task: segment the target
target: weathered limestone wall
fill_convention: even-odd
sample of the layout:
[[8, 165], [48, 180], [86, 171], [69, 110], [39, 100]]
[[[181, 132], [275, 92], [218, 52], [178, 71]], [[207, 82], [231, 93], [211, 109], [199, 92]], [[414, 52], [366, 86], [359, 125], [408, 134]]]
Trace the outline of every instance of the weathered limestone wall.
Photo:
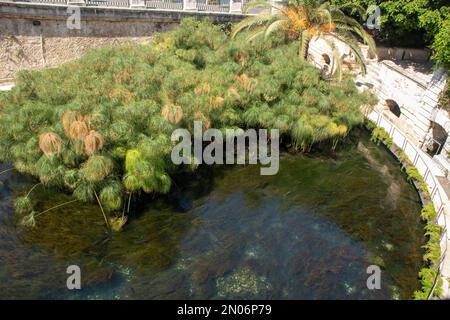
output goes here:
[[153, 33], [167, 30], [178, 24], [183, 17], [194, 17], [199, 19], [208, 18], [217, 23], [239, 21], [245, 16], [236, 14], [150, 10], [81, 7], [81, 29], [67, 29], [67, 20], [70, 15], [65, 5], [58, 6], [50, 5], [6, 3], [0, 3], [0, 79], [13, 78], [19, 70], [40, 68], [57, 65], [78, 58], [87, 50], [105, 45], [131, 41], [140, 43], [149, 41]]
[[[346, 58], [350, 56], [350, 50], [347, 45], [342, 42], [330, 37], [326, 40], [323, 38], [316, 38], [318, 37], [312, 39], [309, 45], [308, 52], [308, 61], [319, 69], [324, 73], [332, 74], [336, 69], [336, 62], [333, 50], [329, 45], [327, 41], [334, 43], [336, 52], [338, 52], [339, 56], [343, 57], [345, 61], [349, 60]], [[329, 62], [325, 60], [324, 56], [330, 59]]]
[[[400, 126], [412, 128], [415, 137], [420, 143], [424, 140], [431, 124], [430, 122], [433, 109], [437, 106], [437, 96], [427, 91], [431, 86], [426, 79], [419, 79], [419, 77], [400, 68], [393, 61], [383, 61], [378, 63], [370, 64], [368, 70], [368, 74], [364, 80], [374, 85], [373, 89], [379, 97], [381, 103], [384, 104], [388, 100], [392, 100], [396, 102], [400, 108], [401, 112], [399, 119], [395, 119], [392, 114], [390, 117], [393, 121], [399, 122]], [[390, 110], [385, 106], [386, 111]], [[424, 102], [425, 97], [427, 98]]]
[[377, 47], [377, 56], [379, 60], [407, 60], [419, 62], [424, 62], [428, 61], [431, 55], [431, 50], [427, 49], [406, 48], [394, 47], [393, 48], [387, 47]]
[[[392, 121], [410, 135], [409, 138], [416, 142], [417, 145], [424, 145], [431, 138], [430, 131], [435, 112], [438, 106], [439, 94], [444, 89], [447, 78], [445, 72], [441, 70], [432, 71], [431, 69], [421, 70], [419, 65], [409, 62], [395, 62], [386, 60], [379, 62], [371, 62], [368, 66], [368, 73], [365, 77], [361, 77], [359, 81], [364, 85], [369, 85], [377, 95], [384, 112]], [[392, 100], [398, 104], [401, 114], [398, 118], [390, 111], [386, 100]]]
[[[416, 145], [423, 145], [433, 138], [430, 133], [431, 125], [435, 118], [436, 110], [438, 106], [439, 95], [444, 89], [447, 79], [446, 73], [442, 70], [433, 71], [432, 66], [428, 60], [430, 54], [428, 50], [397, 48], [378, 48], [376, 57], [368, 57], [368, 48], [363, 46], [362, 50], [366, 57], [367, 65], [367, 74], [364, 76], [358, 75], [356, 84], [363, 88], [369, 88], [377, 95], [380, 101], [378, 108], [394, 123], [401, 128]], [[310, 46], [309, 60], [322, 71], [333, 72], [335, 63], [333, 57], [333, 52], [329, 45], [323, 40], [315, 39]], [[333, 41], [337, 50], [344, 61], [344, 66], [359, 72], [359, 68], [355, 68], [349, 48], [341, 42]], [[387, 104], [388, 99], [394, 101], [400, 109], [401, 113], [399, 118], [391, 112]], [[332, 61], [327, 65], [323, 55], [328, 55]], [[394, 60], [383, 60], [388, 57]]]
[[[448, 299], [450, 294], [449, 282], [450, 266], [450, 256], [447, 249], [450, 244], [447, 222], [450, 216], [449, 205], [449, 194], [443, 186], [449, 186], [450, 162], [446, 152], [450, 152], [450, 117], [447, 111], [441, 110], [438, 106], [439, 94], [443, 91], [448, 80], [446, 72], [441, 69], [433, 70], [427, 61], [429, 55], [426, 50], [410, 50], [399, 48], [386, 49], [378, 50], [378, 58], [370, 59], [367, 54], [367, 48], [362, 48], [367, 60], [367, 75], [357, 75], [356, 83], [360, 90], [369, 89], [377, 95], [380, 101], [379, 105], [367, 117], [386, 130], [397, 146], [403, 148], [410, 161], [414, 164], [424, 178], [433, 203], [438, 213], [438, 222], [444, 231], [440, 244], [442, 253], [440, 267], [443, 289], [442, 297]], [[332, 51], [326, 43], [313, 40], [308, 59], [325, 74], [333, 71], [333, 64]], [[336, 46], [340, 57], [348, 59], [348, 50], [338, 42]], [[332, 59], [327, 62], [322, 55], [327, 55]], [[435, 153], [431, 155], [425, 151], [430, 150], [429, 145]], [[435, 125], [439, 125], [442, 129], [435, 131]], [[441, 145], [435, 150], [436, 141]], [[393, 110], [389, 106], [397, 106]], [[393, 60], [383, 60], [388, 58]]]
[[[0, 78], [13, 78], [17, 71], [27, 69], [34, 69], [57, 65], [77, 58], [90, 49], [109, 44], [121, 43], [125, 41], [146, 42], [150, 40], [152, 33], [168, 29], [172, 24], [119, 23], [96, 21], [84, 21], [82, 27], [84, 31], [68, 35], [73, 31], [66, 28], [65, 21], [51, 20], [41, 20], [39, 26], [34, 26], [33, 21], [39, 20], [17, 19], [10, 19], [3, 21], [0, 37]], [[24, 28], [28, 32], [21, 32]]]

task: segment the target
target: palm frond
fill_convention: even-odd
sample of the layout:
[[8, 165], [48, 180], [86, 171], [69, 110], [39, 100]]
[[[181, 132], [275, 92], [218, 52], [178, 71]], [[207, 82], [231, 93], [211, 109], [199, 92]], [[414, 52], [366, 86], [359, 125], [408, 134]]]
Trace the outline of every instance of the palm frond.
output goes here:
[[251, 42], [257, 38], [264, 35], [265, 33], [265, 29], [263, 28], [258, 28], [260, 29], [256, 30], [252, 33], [249, 36], [246, 40], [247, 42]]
[[303, 30], [305, 31], [302, 31], [299, 41], [299, 55], [301, 59], [301, 60], [305, 60], [307, 51], [307, 49], [310, 39], [308, 34], [308, 30]]
[[284, 24], [282, 23], [286, 23], [286, 19], [281, 19], [273, 22], [267, 27], [264, 34], [265, 36], [265, 38], [269, 37], [272, 33], [280, 29], [280, 27]]
[[340, 54], [336, 47], [334, 43], [328, 39], [321, 37], [330, 47], [332, 49], [333, 55], [334, 56], [333, 63], [331, 69], [333, 71], [333, 75], [340, 81], [342, 80], [342, 62]]
[[351, 26], [347, 24], [336, 22], [335, 26], [337, 30], [348, 31], [352, 33], [354, 33], [360, 37], [364, 43], [368, 45], [370, 54], [376, 54], [376, 45], [374, 39], [359, 25], [360, 24]]
[[270, 13], [272, 8], [280, 10], [282, 9], [282, 6], [275, 4], [268, 0], [254, 0], [244, 6], [244, 13], [248, 13], [249, 10], [257, 8], [263, 9], [267, 9], [268, 13], [269, 11]]
[[366, 9], [362, 6], [358, 4], [354, 3], [348, 3], [344, 4], [336, 6], [334, 10], [338, 10], [343, 11], [341, 10], [349, 9], [356, 12], [360, 15], [363, 20], [366, 19]]
[[261, 14], [254, 16], [249, 17], [236, 24], [232, 31], [231, 36], [231, 38], [233, 38], [240, 32], [246, 29], [250, 29], [264, 24], [276, 19], [278, 15], [274, 15], [270, 13], [261, 13]]
[[320, 9], [318, 12], [318, 13], [320, 16], [326, 18], [323, 20], [322, 18], [322, 23], [324, 24], [328, 24], [330, 27], [330, 29], [333, 22], [332, 16], [330, 11], [326, 9]]
[[356, 62], [361, 66], [362, 74], [365, 75], [367, 71], [365, 58], [359, 46], [357, 41], [353, 38], [351, 34], [339, 32], [340, 33], [336, 33], [330, 34], [334, 37], [343, 42], [349, 47], [351, 52], [354, 54]]

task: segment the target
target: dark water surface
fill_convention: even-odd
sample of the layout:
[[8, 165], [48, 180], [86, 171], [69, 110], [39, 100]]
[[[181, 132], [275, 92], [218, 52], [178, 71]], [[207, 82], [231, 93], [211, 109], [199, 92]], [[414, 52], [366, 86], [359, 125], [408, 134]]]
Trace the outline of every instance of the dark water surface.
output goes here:
[[[320, 156], [282, 155], [278, 176], [260, 176], [258, 166], [241, 166], [200, 170], [196, 175], [179, 179], [171, 194], [158, 198], [142, 198], [138, 207], [134, 207], [128, 223], [122, 232], [110, 235], [106, 232], [101, 212], [97, 206], [78, 204], [49, 212], [37, 218], [37, 226], [32, 229], [22, 227], [12, 209], [13, 199], [27, 191], [35, 182], [14, 172], [2, 175], [0, 190], [0, 298], [130, 299], [134, 298], [155, 299], [198, 298], [326, 299], [409, 299], [419, 285], [417, 277], [421, 264], [423, 237], [423, 229], [419, 219], [420, 205], [417, 193], [401, 173], [399, 166], [386, 150], [369, 142], [364, 133], [356, 145], [331, 157]], [[39, 188], [32, 194], [40, 211], [68, 200], [67, 196]], [[82, 291], [67, 291], [66, 286], [66, 268], [72, 264], [80, 265], [82, 274]], [[371, 263], [382, 267], [382, 290], [371, 291], [366, 288], [366, 269]]]

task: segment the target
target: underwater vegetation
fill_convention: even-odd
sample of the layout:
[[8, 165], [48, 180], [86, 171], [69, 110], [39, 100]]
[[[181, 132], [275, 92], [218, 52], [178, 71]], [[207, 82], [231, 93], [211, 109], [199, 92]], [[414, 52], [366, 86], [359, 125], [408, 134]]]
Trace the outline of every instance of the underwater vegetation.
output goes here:
[[422, 220], [425, 224], [424, 231], [427, 241], [423, 247], [425, 251], [423, 258], [425, 265], [419, 272], [419, 276], [421, 283], [421, 290], [414, 291], [414, 299], [419, 300], [426, 300], [430, 298], [440, 296], [442, 289], [442, 280], [440, 277], [439, 267], [441, 260], [441, 246], [440, 244], [443, 230], [437, 221], [437, 213], [435, 209], [425, 180], [403, 150], [394, 144], [393, 140], [383, 128], [377, 127], [375, 123], [366, 119], [366, 126], [371, 131], [371, 140], [378, 145], [382, 143], [394, 153], [402, 166], [402, 170], [406, 173], [407, 181], [414, 183], [416, 187], [423, 197], [423, 206], [420, 216]]
[[[18, 224], [22, 215], [15, 214], [12, 205], [15, 199], [28, 191], [35, 183], [34, 178], [11, 171], [2, 176], [0, 193], [0, 298], [122, 299], [389, 299], [408, 299], [421, 287], [417, 276], [423, 264], [425, 238], [420, 220], [420, 204], [417, 192], [399, 169], [398, 162], [382, 147], [375, 146], [364, 131], [352, 130], [347, 139], [333, 151], [325, 146], [322, 154], [315, 147], [309, 154], [281, 153], [279, 174], [261, 177], [258, 166], [201, 166], [194, 172], [185, 172], [173, 178], [174, 187], [167, 195], [143, 195], [131, 204], [132, 215], [120, 234], [107, 232], [97, 205], [84, 203], [60, 207], [36, 219], [36, 227], [31, 229]], [[32, 192], [39, 201], [35, 206], [39, 212], [70, 200], [72, 196], [37, 186]], [[78, 264], [82, 271], [82, 291], [66, 290], [67, 265]], [[366, 267], [376, 263], [382, 270], [382, 290], [368, 290]]]
[[131, 203], [139, 193], [153, 194], [166, 193], [171, 189], [173, 177], [181, 171], [195, 168], [174, 167], [169, 158], [173, 143], [169, 138], [174, 129], [181, 127], [192, 130], [194, 120], [202, 120], [204, 127], [227, 128], [278, 128], [283, 142], [301, 151], [308, 151], [314, 144], [325, 142], [334, 145], [345, 137], [351, 128], [362, 123], [364, 118], [359, 108], [373, 103], [372, 96], [358, 92], [352, 80], [347, 78], [338, 83], [325, 81], [311, 65], [298, 59], [298, 43], [288, 43], [283, 34], [279, 32], [248, 45], [245, 33], [232, 40], [221, 28], [206, 21], [202, 22], [186, 19], [174, 31], [156, 35], [151, 45], [126, 45], [95, 50], [76, 61], [54, 68], [41, 71], [27, 71], [19, 74], [17, 84], [9, 94], [0, 96], [0, 162], [12, 164], [17, 171], [35, 177], [40, 184], [16, 200], [15, 207], [22, 216], [22, 223], [31, 226], [54, 206], [41, 211], [33, 194], [38, 189], [51, 187], [72, 195], [66, 202], [54, 202], [55, 207], [82, 202], [99, 203], [99, 212], [105, 224], [118, 231], [127, 221]]

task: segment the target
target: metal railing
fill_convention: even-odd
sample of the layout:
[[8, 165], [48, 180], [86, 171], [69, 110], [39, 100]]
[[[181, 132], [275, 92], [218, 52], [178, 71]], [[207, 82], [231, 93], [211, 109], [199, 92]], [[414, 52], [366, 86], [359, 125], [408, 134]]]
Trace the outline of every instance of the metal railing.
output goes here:
[[422, 176], [430, 194], [430, 197], [437, 213], [436, 221], [442, 228], [442, 233], [440, 241], [441, 249], [441, 255], [438, 267], [438, 274], [436, 278], [432, 289], [429, 294], [428, 299], [432, 298], [439, 279], [442, 275], [443, 266], [447, 251], [449, 235], [448, 236], [447, 219], [445, 209], [445, 203], [443, 199], [447, 198], [446, 194], [435, 175], [433, 171], [441, 170], [434, 162], [431, 156], [421, 150], [404, 135], [401, 130], [388, 120], [378, 111], [372, 111], [368, 116], [369, 119], [375, 122], [378, 127], [382, 127], [389, 135], [393, 140], [394, 144], [401, 148]]

